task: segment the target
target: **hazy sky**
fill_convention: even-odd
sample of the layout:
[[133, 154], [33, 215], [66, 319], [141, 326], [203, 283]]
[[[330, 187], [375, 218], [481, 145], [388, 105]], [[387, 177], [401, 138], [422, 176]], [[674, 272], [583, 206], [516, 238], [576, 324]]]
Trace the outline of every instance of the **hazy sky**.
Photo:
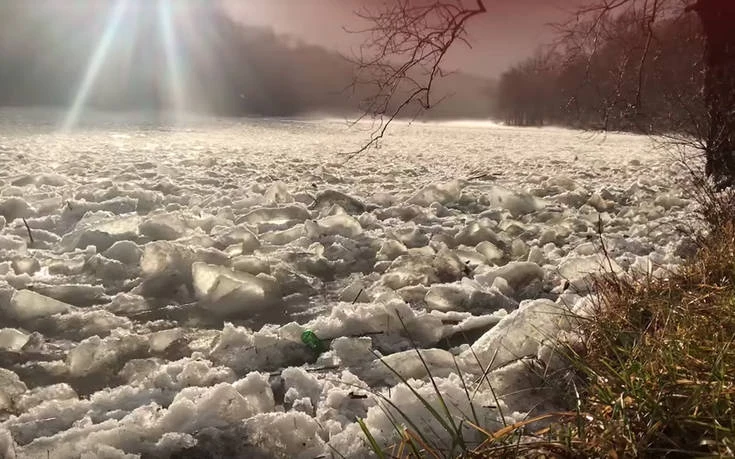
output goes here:
[[[496, 76], [514, 63], [531, 54], [538, 46], [551, 40], [554, 35], [549, 23], [564, 20], [581, 0], [486, 0], [488, 13], [475, 19], [469, 28], [473, 42], [473, 49], [469, 50], [463, 46], [452, 54], [448, 65], [469, 73], [486, 76]], [[344, 27], [356, 26], [355, 10], [366, 4], [377, 5], [389, 0], [224, 0], [233, 14], [244, 23], [270, 27], [277, 33], [291, 35], [304, 41], [348, 53], [360, 44], [362, 38], [345, 33]]]

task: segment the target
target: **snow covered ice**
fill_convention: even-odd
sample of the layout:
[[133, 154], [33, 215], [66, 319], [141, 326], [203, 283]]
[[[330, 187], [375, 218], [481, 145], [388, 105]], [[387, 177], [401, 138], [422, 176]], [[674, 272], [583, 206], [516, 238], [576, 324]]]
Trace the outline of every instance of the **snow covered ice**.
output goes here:
[[[474, 410], [488, 429], [557, 406], [555, 393], [530, 390], [543, 382], [537, 375], [557, 366], [551, 343], [559, 336], [575, 339], [570, 313], [587, 312], [589, 283], [603, 269], [664, 275], [681, 263], [691, 246], [676, 228], [687, 221], [693, 205], [676, 185], [682, 173], [643, 136], [608, 134], [604, 140], [563, 129], [514, 129], [488, 123], [395, 125], [381, 150], [364, 152], [345, 164], [342, 153], [364, 140], [361, 131], [346, 131], [338, 121], [220, 120], [161, 130], [117, 123], [60, 134], [34, 119], [0, 114], [0, 437], [0, 458], [167, 457], [185, 453], [193, 457], [338, 457], [370, 457], [357, 418], [363, 419], [380, 442], [392, 442], [391, 416], [407, 413], [425, 431], [442, 431], [413, 390], [438, 405], [423, 359], [455, 415], [471, 412], [462, 379], [475, 391]], [[323, 347], [318, 353], [301, 339], [305, 331], [315, 332]], [[600, 256], [598, 226], [601, 222], [609, 260]], [[31, 243], [23, 219], [35, 237]]]

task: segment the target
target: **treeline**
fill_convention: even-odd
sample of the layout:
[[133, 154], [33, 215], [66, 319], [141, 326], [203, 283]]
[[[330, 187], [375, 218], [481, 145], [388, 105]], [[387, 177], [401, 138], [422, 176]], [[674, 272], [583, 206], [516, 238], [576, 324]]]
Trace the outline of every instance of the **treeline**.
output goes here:
[[[355, 111], [363, 94], [343, 90], [353, 81], [352, 65], [336, 53], [276, 35], [271, 30], [247, 27], [237, 23], [212, 0], [172, 0], [170, 15], [159, 15], [160, 1], [132, 0], [117, 24], [117, 33], [111, 33], [117, 0], [38, 0], [30, 1], [0, 0], [0, 106], [71, 106], [78, 95], [86, 76], [97, 66], [96, 78], [91, 81], [85, 106], [108, 110], [169, 110], [177, 108], [220, 115], [244, 115], [289, 116], [313, 112], [344, 114]], [[491, 112], [488, 81], [459, 74], [446, 80], [438, 92], [455, 95], [443, 103], [435, 116], [454, 117], [488, 117]]]
[[[555, 47], [542, 51], [507, 71], [500, 78], [496, 94], [496, 116], [510, 125], [537, 126], [552, 124], [584, 128], [656, 133], [669, 132], [693, 133], [702, 129], [705, 111], [700, 93], [704, 77], [702, 61], [703, 42], [696, 15], [688, 15], [663, 20], [649, 28], [647, 23], [631, 15], [620, 15], [601, 28], [603, 35], [578, 43], [563, 36]], [[578, 37], [571, 32], [568, 37]]]

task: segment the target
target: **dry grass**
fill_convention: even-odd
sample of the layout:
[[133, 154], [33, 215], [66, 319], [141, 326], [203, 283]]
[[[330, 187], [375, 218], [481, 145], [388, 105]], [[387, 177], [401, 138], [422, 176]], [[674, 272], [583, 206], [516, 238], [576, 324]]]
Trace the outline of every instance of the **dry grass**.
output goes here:
[[555, 434], [567, 447], [567, 455], [574, 457], [733, 457], [735, 449], [735, 226], [728, 222], [707, 237], [697, 256], [678, 273], [667, 279], [648, 279], [629, 281], [607, 279], [598, 285], [598, 306], [594, 319], [584, 323], [586, 341], [585, 352], [574, 359], [587, 384], [581, 392], [579, 407], [580, 419], [559, 425]]
[[696, 257], [667, 279], [649, 278], [630, 280], [607, 276], [598, 280], [596, 310], [592, 317], [579, 320], [586, 340], [582, 352], [567, 349], [569, 358], [579, 377], [576, 412], [546, 414], [558, 422], [540, 432], [529, 432], [527, 427], [539, 418], [491, 432], [464, 420], [488, 439], [480, 446], [460, 447], [448, 454], [428, 446], [421, 434], [404, 427], [397, 429], [403, 434], [395, 446], [384, 452], [373, 442], [378, 457], [403, 458], [435, 457], [490, 458], [522, 457], [539, 458], [735, 457], [735, 224], [728, 222], [706, 236]]

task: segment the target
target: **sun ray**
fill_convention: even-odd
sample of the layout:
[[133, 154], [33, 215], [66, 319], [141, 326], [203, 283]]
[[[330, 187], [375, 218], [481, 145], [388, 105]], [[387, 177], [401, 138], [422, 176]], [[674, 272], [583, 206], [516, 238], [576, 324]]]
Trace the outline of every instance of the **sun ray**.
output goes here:
[[118, 0], [111, 14], [102, 37], [88, 64], [86, 72], [72, 105], [67, 115], [63, 125], [63, 130], [69, 130], [75, 126], [87, 101], [101, 69], [106, 60], [111, 45], [119, 29], [126, 10], [129, 4], [129, 0]]
[[168, 95], [173, 106], [174, 115], [178, 116], [182, 114], [185, 108], [184, 87], [183, 74], [181, 64], [181, 54], [179, 48], [174, 21], [174, 13], [172, 7], [172, 0], [158, 0], [158, 17], [160, 25], [160, 31], [163, 43], [167, 69], [168, 84], [166, 86], [169, 94]]

